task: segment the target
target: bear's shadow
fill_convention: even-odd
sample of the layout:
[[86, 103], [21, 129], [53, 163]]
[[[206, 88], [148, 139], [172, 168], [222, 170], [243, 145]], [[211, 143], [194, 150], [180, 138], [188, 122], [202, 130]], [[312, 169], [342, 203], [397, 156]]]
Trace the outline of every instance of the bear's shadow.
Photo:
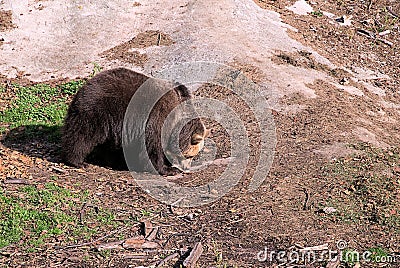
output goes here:
[[[10, 130], [6, 134], [0, 141], [4, 146], [10, 149], [15, 150], [27, 156], [40, 158], [53, 163], [63, 163], [61, 155], [61, 126], [31, 125], [25, 125]], [[128, 170], [124, 157], [122, 149], [114, 148], [107, 143], [96, 147], [93, 151], [87, 158], [85, 162], [91, 164], [115, 170]]]

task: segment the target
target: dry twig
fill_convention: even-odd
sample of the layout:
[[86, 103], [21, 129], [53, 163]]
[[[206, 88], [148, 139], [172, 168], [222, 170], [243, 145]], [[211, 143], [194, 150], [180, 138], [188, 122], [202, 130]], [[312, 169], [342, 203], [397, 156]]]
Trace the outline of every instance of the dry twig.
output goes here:
[[93, 241], [84, 243], [70, 245], [64, 246], [55, 246], [55, 249], [59, 249], [63, 250], [71, 248], [74, 248], [86, 246], [90, 246], [106, 238], [111, 236], [112, 235], [128, 228], [129, 227], [122, 227], [124, 228], [117, 229], [108, 234], [97, 239]]

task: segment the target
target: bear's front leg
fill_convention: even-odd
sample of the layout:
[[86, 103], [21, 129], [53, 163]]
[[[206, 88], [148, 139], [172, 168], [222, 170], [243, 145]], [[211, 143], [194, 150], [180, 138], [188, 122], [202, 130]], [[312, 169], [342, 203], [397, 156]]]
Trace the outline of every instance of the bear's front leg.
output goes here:
[[178, 174], [179, 172], [180, 174], [180, 170], [176, 168], [171, 166], [168, 160], [164, 154], [162, 153], [164, 152], [159, 152], [158, 155], [155, 168], [158, 172], [160, 175], [167, 176], [173, 176]]

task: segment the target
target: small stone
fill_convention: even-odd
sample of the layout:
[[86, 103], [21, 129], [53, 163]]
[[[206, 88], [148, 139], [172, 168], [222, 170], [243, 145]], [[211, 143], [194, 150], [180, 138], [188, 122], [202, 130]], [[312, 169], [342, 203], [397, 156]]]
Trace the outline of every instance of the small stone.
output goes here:
[[214, 189], [213, 189], [209, 192], [214, 195], [218, 195], [218, 191]]
[[351, 20], [353, 16], [352, 15], [348, 16], [346, 15], [342, 15], [344, 16], [335, 19], [335, 21], [339, 23], [340, 25], [345, 26], [350, 26], [352, 22], [352, 20]]
[[332, 207], [325, 207], [324, 209], [323, 207], [323, 212], [327, 214], [331, 214], [337, 212], [337, 209], [336, 209]]
[[191, 221], [193, 221], [194, 217], [194, 214], [192, 213], [190, 213], [186, 215], [185, 218]]

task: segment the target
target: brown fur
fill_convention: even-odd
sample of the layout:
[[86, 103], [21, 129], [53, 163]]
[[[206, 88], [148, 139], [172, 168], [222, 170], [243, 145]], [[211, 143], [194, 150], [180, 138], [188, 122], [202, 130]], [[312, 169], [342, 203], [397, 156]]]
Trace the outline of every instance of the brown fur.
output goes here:
[[[122, 131], [125, 113], [132, 97], [140, 86], [147, 81], [149, 77], [125, 68], [118, 68], [99, 73], [91, 79], [87, 83], [75, 96], [69, 107], [63, 130], [62, 142], [63, 158], [67, 164], [78, 167], [82, 166], [86, 158], [96, 146], [104, 144], [119, 149], [122, 145]], [[178, 170], [168, 161], [161, 144], [161, 128], [167, 116], [176, 106], [185, 101], [191, 99], [191, 94], [185, 86], [181, 85], [166, 89], [169, 91], [156, 103], [148, 118], [145, 129], [137, 131], [145, 136], [147, 154], [154, 168], [162, 175], [175, 175]], [[179, 136], [179, 145], [185, 157], [190, 158], [196, 155], [202, 149], [203, 141], [207, 131], [199, 118], [195, 118], [183, 127]], [[139, 147], [139, 151], [135, 152], [137, 161], [142, 161], [143, 153]], [[148, 170], [141, 170], [140, 165], [137, 171], [150, 171]], [[167, 84], [160, 83], [161, 88]], [[130, 116], [142, 116], [134, 114]]]

